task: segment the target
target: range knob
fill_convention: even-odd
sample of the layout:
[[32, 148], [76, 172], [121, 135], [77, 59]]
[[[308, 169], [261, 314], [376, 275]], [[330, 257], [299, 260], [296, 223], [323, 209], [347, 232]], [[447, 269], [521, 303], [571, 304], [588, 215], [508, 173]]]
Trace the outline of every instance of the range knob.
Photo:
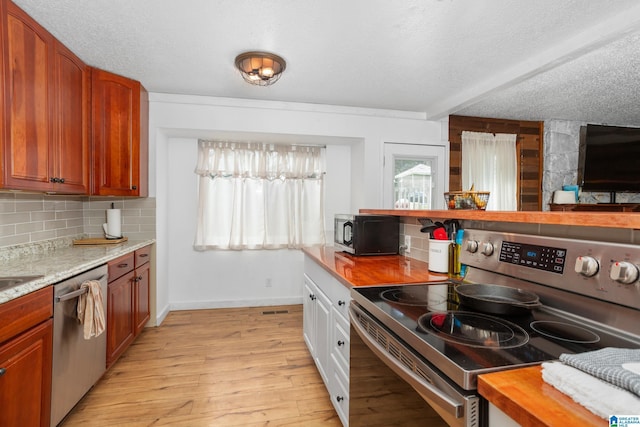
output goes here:
[[482, 247], [481, 253], [486, 256], [488, 256], [492, 255], [494, 251], [494, 247], [492, 243], [491, 242], [487, 242], [483, 244]]
[[467, 242], [466, 249], [468, 252], [473, 253], [477, 252], [478, 248], [478, 242], [474, 240], [468, 240]]
[[599, 270], [599, 266], [598, 262], [595, 258], [588, 256], [579, 256], [576, 260], [574, 271], [586, 277], [591, 277], [595, 275]]
[[634, 282], [638, 279], [639, 274], [638, 269], [635, 265], [629, 262], [623, 261], [617, 261], [612, 264], [610, 272], [610, 278], [620, 283], [626, 284], [630, 284]]

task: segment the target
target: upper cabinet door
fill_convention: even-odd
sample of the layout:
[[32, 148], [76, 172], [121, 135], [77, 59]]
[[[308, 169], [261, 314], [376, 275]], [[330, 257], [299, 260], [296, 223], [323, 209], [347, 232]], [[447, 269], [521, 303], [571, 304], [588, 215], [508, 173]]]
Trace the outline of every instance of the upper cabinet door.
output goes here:
[[53, 153], [53, 176], [57, 177], [56, 191], [67, 193], [82, 194], [89, 194], [90, 172], [90, 142], [89, 138], [90, 100], [90, 72], [88, 67], [68, 49], [56, 41], [54, 58], [55, 66], [55, 80], [54, 85], [55, 93]]
[[91, 103], [93, 152], [94, 162], [92, 194], [97, 195], [131, 196], [146, 197], [148, 193], [148, 129], [148, 97], [144, 88], [136, 81], [98, 69], [92, 69], [92, 99]]
[[4, 86], [4, 124], [2, 143], [2, 169], [0, 183], [3, 188], [71, 194], [89, 194], [90, 164], [89, 117], [90, 75], [87, 66], [48, 32], [11, 1], [3, 1], [2, 25]]
[[52, 36], [20, 9], [11, 2], [5, 2], [6, 12], [3, 21], [5, 44], [5, 94], [5, 134], [3, 147], [4, 161], [4, 179], [3, 186], [7, 188], [48, 191], [51, 187], [50, 170], [51, 109], [53, 94], [50, 75], [53, 68], [51, 64], [53, 40]]

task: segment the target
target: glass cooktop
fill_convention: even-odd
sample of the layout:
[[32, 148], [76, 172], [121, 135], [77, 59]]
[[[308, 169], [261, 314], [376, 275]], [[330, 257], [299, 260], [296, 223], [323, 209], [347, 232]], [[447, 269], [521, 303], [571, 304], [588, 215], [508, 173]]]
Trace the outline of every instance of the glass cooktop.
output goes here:
[[354, 301], [374, 318], [401, 339], [417, 353], [465, 389], [476, 388], [476, 374], [536, 364], [556, 359], [563, 353], [578, 353], [595, 350], [605, 347], [625, 347], [630, 345], [621, 338], [586, 326], [545, 307], [534, 309], [523, 315], [511, 315], [507, 316], [482, 313], [459, 304], [453, 282], [415, 285], [363, 287], [353, 288], [351, 293]]

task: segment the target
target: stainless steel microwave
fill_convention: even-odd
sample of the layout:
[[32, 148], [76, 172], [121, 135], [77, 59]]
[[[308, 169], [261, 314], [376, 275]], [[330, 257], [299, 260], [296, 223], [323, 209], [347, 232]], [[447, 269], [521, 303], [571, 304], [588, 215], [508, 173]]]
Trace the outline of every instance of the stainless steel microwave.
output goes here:
[[336, 214], [334, 220], [334, 245], [342, 250], [355, 255], [386, 255], [397, 254], [399, 251], [399, 229], [400, 225], [398, 217], [390, 215], [352, 215]]

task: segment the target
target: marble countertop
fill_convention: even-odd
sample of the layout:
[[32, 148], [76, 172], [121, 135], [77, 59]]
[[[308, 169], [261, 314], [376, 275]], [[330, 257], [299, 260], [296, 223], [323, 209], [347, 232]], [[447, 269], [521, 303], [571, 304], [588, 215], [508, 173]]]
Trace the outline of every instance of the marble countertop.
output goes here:
[[0, 276], [20, 276], [43, 275], [41, 279], [26, 282], [11, 288], [0, 291], [0, 304], [61, 281], [106, 263], [118, 257], [154, 243], [154, 239], [149, 240], [129, 241], [118, 244], [98, 245], [74, 245], [47, 250], [41, 253], [29, 254], [9, 259], [0, 260]]

